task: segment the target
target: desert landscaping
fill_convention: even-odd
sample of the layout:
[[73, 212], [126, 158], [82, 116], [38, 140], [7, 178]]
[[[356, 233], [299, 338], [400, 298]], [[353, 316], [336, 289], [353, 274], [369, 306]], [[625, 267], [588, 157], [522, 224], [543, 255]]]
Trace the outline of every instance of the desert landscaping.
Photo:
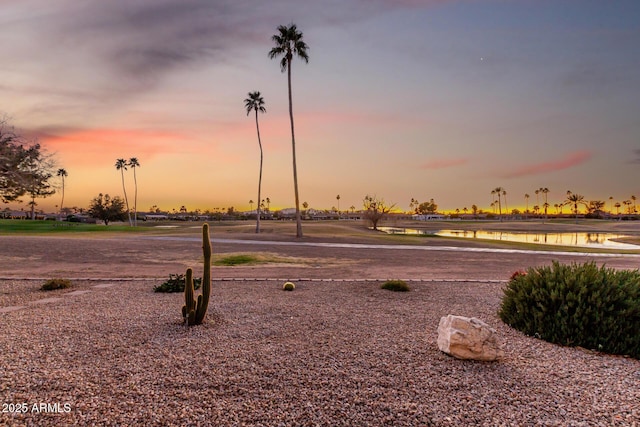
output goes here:
[[[561, 347], [521, 333], [504, 324], [497, 315], [504, 285], [513, 272], [557, 260], [564, 263], [592, 261], [619, 269], [637, 269], [640, 259], [640, 249], [623, 253], [584, 251], [447, 238], [392, 236], [339, 221], [305, 225], [305, 238], [293, 238], [293, 224], [268, 222], [258, 236], [248, 224], [212, 224], [214, 258], [229, 254], [255, 254], [263, 261], [256, 265], [213, 266], [212, 297], [205, 323], [197, 326], [184, 326], [180, 311], [185, 299], [182, 293], [154, 293], [153, 287], [172, 275], [193, 266], [196, 275], [202, 275], [202, 255], [197, 223], [125, 233], [58, 233], [33, 235], [0, 233], [0, 315], [4, 332], [0, 337], [2, 410], [0, 426], [110, 425], [271, 426], [377, 426], [637, 426], [640, 419], [640, 360], [581, 348]], [[494, 363], [455, 359], [437, 349], [439, 319], [450, 314], [479, 318], [493, 328], [503, 344], [504, 357]], [[613, 231], [627, 234], [632, 242], [640, 235], [637, 225], [603, 222], [550, 224], [532, 223], [491, 224], [492, 228]], [[56, 277], [71, 279], [73, 287], [49, 292], [39, 291], [44, 280]], [[386, 279], [404, 279], [411, 292], [391, 292], [379, 288]], [[296, 284], [294, 292], [282, 292], [285, 280]], [[477, 223], [460, 223], [463, 228], [487, 227]]]

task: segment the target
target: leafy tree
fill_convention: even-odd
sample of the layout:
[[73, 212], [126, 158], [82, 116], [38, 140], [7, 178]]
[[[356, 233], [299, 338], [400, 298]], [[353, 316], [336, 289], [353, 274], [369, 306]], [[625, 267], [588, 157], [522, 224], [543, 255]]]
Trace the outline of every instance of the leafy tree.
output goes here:
[[293, 170], [296, 212], [296, 236], [299, 238], [303, 237], [299, 199], [296, 158], [294, 125], [292, 99], [291, 78], [291, 68], [294, 55], [299, 57], [307, 63], [309, 59], [307, 51], [309, 46], [302, 40], [303, 34], [297, 30], [297, 26], [292, 23], [288, 27], [282, 25], [278, 27], [278, 34], [272, 35], [272, 40], [275, 44], [268, 54], [269, 58], [272, 59], [281, 56], [280, 67], [282, 72], [287, 71], [288, 85], [289, 110], [292, 140], [293, 166]]
[[10, 127], [7, 124], [5, 119], [0, 118], [0, 201], [7, 203], [17, 201], [25, 194], [29, 194], [32, 200], [30, 204], [35, 208], [35, 197], [45, 197], [54, 193], [48, 182], [52, 175], [53, 162], [50, 157], [43, 154], [40, 145], [36, 143], [28, 143]]
[[126, 206], [126, 212], [128, 217], [129, 225], [132, 226], [132, 221], [131, 216], [125, 184], [124, 177], [124, 172], [127, 168], [128, 164], [126, 160], [122, 158], [118, 158], [115, 164], [116, 169], [121, 171], [122, 182], [123, 190]]
[[122, 199], [116, 196], [112, 199], [109, 195], [101, 193], [91, 201], [88, 212], [90, 216], [104, 221], [105, 225], [112, 221], [124, 221], [127, 217], [125, 210], [125, 205]]
[[[259, 112], [263, 113], [267, 112], [264, 106], [264, 101], [259, 91], [249, 92], [247, 97], [244, 101], [247, 114], [248, 116], [253, 111], [255, 111], [255, 118], [258, 140], [260, 151], [260, 166], [259, 173], [258, 196], [258, 200], [261, 200], [261, 187], [263, 164], [263, 150], [261, 142], [259, 127], [258, 116]], [[260, 233], [260, 206], [258, 205], [256, 224], [256, 233]]]
[[53, 176], [54, 163], [50, 156], [44, 155], [40, 149], [39, 144], [35, 144], [32, 148], [32, 152], [23, 163], [21, 168], [24, 173], [23, 178], [23, 182], [26, 188], [26, 192], [32, 200], [28, 203], [31, 207], [31, 220], [35, 219], [35, 214], [36, 198], [44, 198], [54, 194], [55, 192], [49, 181]]
[[43, 157], [41, 154], [32, 158], [26, 166], [27, 176], [27, 193], [31, 199], [29, 203], [31, 206], [31, 219], [36, 219], [36, 214], [35, 209], [37, 204], [36, 199], [50, 196], [56, 192], [51, 186], [49, 181], [53, 175], [52, 171], [53, 167], [53, 163], [50, 158]]
[[132, 168], [134, 177], [134, 184], [135, 188], [134, 199], [134, 226], [137, 226], [137, 196], [138, 190], [137, 186], [136, 167], [140, 167], [140, 163], [136, 157], [133, 157], [129, 159], [128, 165]]
[[417, 213], [422, 214], [433, 214], [437, 212], [438, 206], [434, 201], [433, 197], [430, 201], [419, 204], [416, 209]]
[[363, 201], [364, 211], [364, 217], [371, 223], [373, 230], [377, 230], [377, 226], [380, 220], [382, 220], [395, 206], [395, 204], [389, 205], [385, 203], [384, 199], [379, 199], [375, 196], [366, 195]]

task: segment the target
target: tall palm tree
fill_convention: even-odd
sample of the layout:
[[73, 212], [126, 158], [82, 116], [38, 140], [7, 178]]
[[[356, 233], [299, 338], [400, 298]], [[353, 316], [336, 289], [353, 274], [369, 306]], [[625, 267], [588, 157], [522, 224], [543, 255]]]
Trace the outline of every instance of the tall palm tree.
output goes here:
[[137, 226], [137, 195], [138, 191], [137, 187], [137, 183], [136, 168], [140, 167], [140, 163], [136, 157], [133, 157], [129, 159], [128, 165], [132, 168], [134, 177], [134, 184], [135, 188], [134, 199], [134, 226]]
[[127, 210], [128, 220], [131, 227], [132, 224], [131, 215], [126, 190], [124, 178], [124, 171], [127, 170], [127, 160], [121, 158], [117, 160], [115, 165], [116, 169], [121, 171], [122, 183], [125, 200]]
[[531, 196], [527, 193], [525, 193], [524, 198], [525, 198], [526, 206], [526, 211], [524, 212], [528, 213], [529, 211], [528, 205], [528, 201], [530, 197]]
[[[260, 150], [260, 168], [259, 173], [258, 196], [258, 201], [261, 201], [261, 187], [263, 163], [263, 152], [260, 135], [258, 119], [258, 112], [265, 113], [264, 101], [259, 91], [248, 92], [248, 97], [244, 101], [247, 114], [248, 115], [253, 111], [255, 111], [255, 117], [258, 141]], [[260, 204], [258, 204], [257, 218], [256, 223], [256, 233], [260, 233]]]
[[613, 211], [613, 196], [611, 196], [609, 197], [610, 203], [610, 212], [612, 215]]
[[567, 191], [567, 198], [565, 202], [566, 204], [573, 205], [576, 223], [577, 223], [578, 209], [578, 205], [581, 204], [585, 206], [588, 206], [586, 202], [584, 200], [584, 196]]
[[547, 196], [550, 190], [549, 189], [545, 187], [546, 188], [540, 188], [539, 191], [540, 192], [544, 194], [544, 203], [543, 205], [545, 209], [545, 219], [547, 219], [548, 218], [547, 209], [549, 205], [548, 202], [548, 196]]
[[299, 201], [296, 158], [294, 125], [292, 99], [291, 78], [291, 68], [294, 55], [299, 57], [307, 63], [309, 59], [307, 51], [309, 46], [302, 40], [303, 34], [297, 30], [297, 26], [292, 23], [288, 27], [282, 25], [277, 27], [278, 33], [272, 36], [272, 40], [275, 44], [268, 54], [269, 58], [272, 59], [281, 56], [280, 67], [282, 72], [287, 71], [288, 85], [289, 112], [290, 118], [292, 140], [293, 170], [296, 212], [296, 235], [299, 239], [303, 236]]
[[509, 214], [507, 202], [507, 194], [506, 190], [503, 189], [502, 193], [505, 206], [505, 211], [508, 216]]
[[340, 207], [339, 202], [340, 204], [340, 197], [341, 199], [340, 195], [337, 195], [336, 197], [338, 206], [337, 209], [339, 215], [340, 211]]
[[65, 179], [68, 175], [67, 171], [63, 168], [59, 168], [61, 169], [58, 169], [56, 175], [60, 177], [61, 177], [62, 183], [62, 198], [60, 206], [60, 212], [64, 211], [63, 210], [63, 207], [65, 191]]

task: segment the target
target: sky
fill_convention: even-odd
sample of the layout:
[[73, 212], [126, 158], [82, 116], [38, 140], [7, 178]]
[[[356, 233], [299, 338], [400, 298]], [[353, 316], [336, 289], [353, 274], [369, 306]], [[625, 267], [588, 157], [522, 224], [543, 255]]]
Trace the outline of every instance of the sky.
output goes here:
[[[503, 186], [510, 208], [536, 204], [535, 190], [546, 186], [550, 205], [564, 201], [567, 190], [584, 195], [586, 200], [622, 201], [640, 193], [640, 2], [634, 0], [275, 0], [269, 1], [199, 0], [0, 0], [0, 113], [21, 134], [40, 143], [66, 171], [64, 206], [86, 207], [100, 193], [123, 197], [121, 174], [115, 167], [116, 159], [137, 157], [138, 211], [144, 211], [155, 205], [164, 210], [229, 208], [249, 210], [249, 200], [256, 200], [260, 157], [254, 115], [247, 115], [243, 103], [249, 91], [261, 91], [267, 112], [258, 117], [264, 152], [262, 195], [270, 198], [272, 210], [295, 206], [286, 74], [268, 55], [278, 25], [296, 24], [309, 48], [309, 63], [295, 59], [291, 67], [300, 199], [316, 209], [361, 207], [364, 196], [374, 195], [407, 211], [412, 197], [422, 202], [433, 198], [441, 210], [470, 209], [473, 204], [490, 211], [491, 190]], [[61, 203], [61, 193], [37, 201], [39, 209], [52, 211]], [[130, 199], [134, 190], [132, 170], [127, 170], [124, 178]]]

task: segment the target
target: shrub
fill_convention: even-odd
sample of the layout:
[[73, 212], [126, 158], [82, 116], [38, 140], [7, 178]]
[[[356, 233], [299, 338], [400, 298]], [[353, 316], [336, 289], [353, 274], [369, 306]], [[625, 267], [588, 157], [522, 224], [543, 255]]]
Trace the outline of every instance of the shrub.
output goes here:
[[399, 280], [388, 280], [381, 285], [381, 288], [384, 289], [392, 291], [401, 292], [406, 292], [410, 290], [409, 286], [408, 285], [405, 281]]
[[640, 359], [640, 274], [637, 270], [631, 271], [610, 269], [603, 267], [599, 268], [593, 263], [563, 265], [554, 261], [552, 266], [529, 268], [526, 274], [515, 274], [504, 289], [504, 294], [498, 314], [504, 322], [528, 335], [538, 337], [550, 342], [570, 346], [578, 346], [614, 354], [625, 354]]
[[45, 282], [41, 287], [40, 289], [46, 291], [59, 289], [63, 289], [67, 288], [71, 286], [71, 284], [70, 280], [66, 279], [54, 278], [55, 279], [50, 279]]
[[[159, 285], [154, 287], [154, 292], [163, 292], [167, 293], [178, 292], [184, 292], [185, 288], [185, 282], [186, 278], [184, 274], [170, 274], [168, 280], [163, 283]], [[194, 278], [194, 289], [197, 289], [201, 286], [202, 278]]]
[[283, 290], [288, 291], [293, 291], [295, 288], [295, 284], [292, 282], [285, 282], [283, 286]]
[[218, 260], [214, 262], [215, 265], [219, 265], [230, 266], [245, 264], [252, 264], [258, 262], [258, 258], [252, 255], [242, 254], [236, 255], [230, 255]]

